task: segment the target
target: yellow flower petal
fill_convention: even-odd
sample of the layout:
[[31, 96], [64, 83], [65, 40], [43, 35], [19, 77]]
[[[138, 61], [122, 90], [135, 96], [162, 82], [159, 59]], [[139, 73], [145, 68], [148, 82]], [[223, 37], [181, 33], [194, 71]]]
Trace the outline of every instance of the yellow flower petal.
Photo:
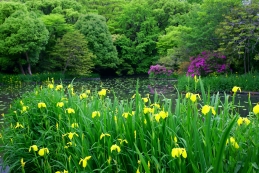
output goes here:
[[259, 104], [257, 104], [257, 105], [253, 107], [253, 111], [255, 115], [256, 113], [256, 116], [259, 112]]
[[121, 150], [120, 147], [115, 144], [111, 146], [111, 153], [113, 150], [117, 150], [118, 154]]
[[235, 85], [232, 89], [232, 92], [236, 93], [238, 90], [241, 92], [241, 88], [236, 86]]

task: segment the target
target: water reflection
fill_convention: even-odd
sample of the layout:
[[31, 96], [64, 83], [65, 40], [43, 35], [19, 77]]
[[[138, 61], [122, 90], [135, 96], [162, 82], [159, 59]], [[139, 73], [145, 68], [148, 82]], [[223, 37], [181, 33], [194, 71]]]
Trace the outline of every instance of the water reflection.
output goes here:
[[[118, 99], [129, 99], [135, 94], [137, 85], [138, 83], [138, 90], [140, 94], [144, 97], [148, 94], [150, 94], [151, 101], [156, 91], [161, 99], [165, 98], [172, 99], [172, 102], [175, 103], [176, 95], [176, 91], [175, 86], [177, 81], [173, 80], [159, 80], [149, 79], [146, 77], [139, 78], [112, 78], [96, 80], [90, 80], [80, 81], [74, 80], [73, 84], [75, 91], [79, 92], [83, 90], [84, 91], [88, 89], [92, 91], [96, 90], [97, 91], [103, 88], [107, 89], [111, 92], [106, 95], [112, 99], [114, 93]], [[20, 97], [23, 93], [32, 91], [36, 84], [30, 84], [32, 85], [14, 86], [0, 86], [0, 114], [6, 113], [12, 100]], [[244, 116], [248, 115], [250, 110], [248, 102], [248, 94], [237, 94], [235, 103], [240, 106], [236, 108], [240, 114]], [[253, 107], [259, 100], [259, 95], [251, 95], [251, 102], [253, 103]], [[67, 85], [72, 81], [62, 81], [63, 85]], [[220, 97], [222, 101], [224, 96], [222, 93]], [[59, 83], [56, 81], [57, 85]]]
[[[0, 169], [0, 173], [8, 173], [9, 171], [9, 167], [3, 168], [0, 163]], [[0, 157], [0, 162], [1, 164], [2, 163], [2, 159]]]

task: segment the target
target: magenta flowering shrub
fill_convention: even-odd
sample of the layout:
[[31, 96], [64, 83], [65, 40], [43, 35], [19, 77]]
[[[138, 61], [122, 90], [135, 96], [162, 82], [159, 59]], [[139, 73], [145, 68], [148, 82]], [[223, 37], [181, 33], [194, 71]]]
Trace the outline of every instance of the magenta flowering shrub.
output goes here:
[[172, 75], [174, 71], [173, 69], [168, 69], [164, 66], [162, 66], [158, 64], [156, 65], [151, 65], [149, 70], [148, 73], [150, 77], [168, 77]]
[[226, 73], [229, 68], [229, 64], [227, 64], [226, 58], [227, 57], [219, 53], [213, 53], [208, 51], [204, 51], [196, 57], [190, 57], [190, 60], [191, 62], [188, 68], [187, 75], [190, 76], [194, 77], [195, 75], [200, 76], [207, 76], [208, 74], [216, 72], [217, 73]]

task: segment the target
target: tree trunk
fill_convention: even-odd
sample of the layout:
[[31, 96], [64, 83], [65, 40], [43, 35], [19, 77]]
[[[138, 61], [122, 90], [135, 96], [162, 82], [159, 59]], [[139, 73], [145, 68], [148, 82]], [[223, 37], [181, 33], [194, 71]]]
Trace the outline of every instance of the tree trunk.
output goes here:
[[27, 52], [25, 52], [26, 58], [28, 64], [27, 69], [29, 74], [32, 75], [31, 69], [31, 65], [29, 61], [29, 57]]
[[245, 49], [244, 56], [244, 69], [245, 75], [247, 73], [246, 64], [246, 51]]
[[19, 61], [19, 67], [22, 74], [25, 75], [25, 73], [22, 65]]
[[248, 48], [247, 55], [247, 70], [249, 74], [250, 71], [250, 53]]

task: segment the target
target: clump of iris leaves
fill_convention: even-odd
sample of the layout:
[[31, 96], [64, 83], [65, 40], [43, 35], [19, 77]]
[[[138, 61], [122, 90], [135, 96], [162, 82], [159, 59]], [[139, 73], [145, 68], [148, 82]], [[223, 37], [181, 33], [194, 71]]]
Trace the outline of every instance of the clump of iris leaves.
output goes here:
[[[13, 101], [8, 112], [3, 115], [4, 124], [1, 130], [1, 150], [4, 166], [9, 166], [11, 172], [41, 172], [45, 173], [60, 172], [179, 172], [183, 173], [192, 172], [198, 173], [203, 172], [258, 172], [259, 137], [257, 134], [259, 122], [257, 112], [253, 112], [251, 108], [247, 117], [251, 123], [240, 123], [240, 115], [235, 105], [235, 95], [224, 93], [224, 99], [219, 99], [219, 94], [209, 95], [204, 88], [204, 82], [200, 79], [195, 84], [195, 88], [200, 88], [200, 94], [193, 92], [187, 96], [178, 92], [175, 99], [160, 97], [156, 94], [152, 98], [147, 95], [140, 94], [136, 83], [136, 89], [132, 96], [125, 99], [118, 99], [115, 91], [109, 90], [100, 84], [100, 89], [96, 89], [84, 87], [75, 89], [72, 84], [66, 84], [50, 82], [40, 86], [36, 86], [33, 91], [24, 93], [21, 97]], [[211, 108], [216, 111], [209, 110], [201, 111], [204, 106]]]

